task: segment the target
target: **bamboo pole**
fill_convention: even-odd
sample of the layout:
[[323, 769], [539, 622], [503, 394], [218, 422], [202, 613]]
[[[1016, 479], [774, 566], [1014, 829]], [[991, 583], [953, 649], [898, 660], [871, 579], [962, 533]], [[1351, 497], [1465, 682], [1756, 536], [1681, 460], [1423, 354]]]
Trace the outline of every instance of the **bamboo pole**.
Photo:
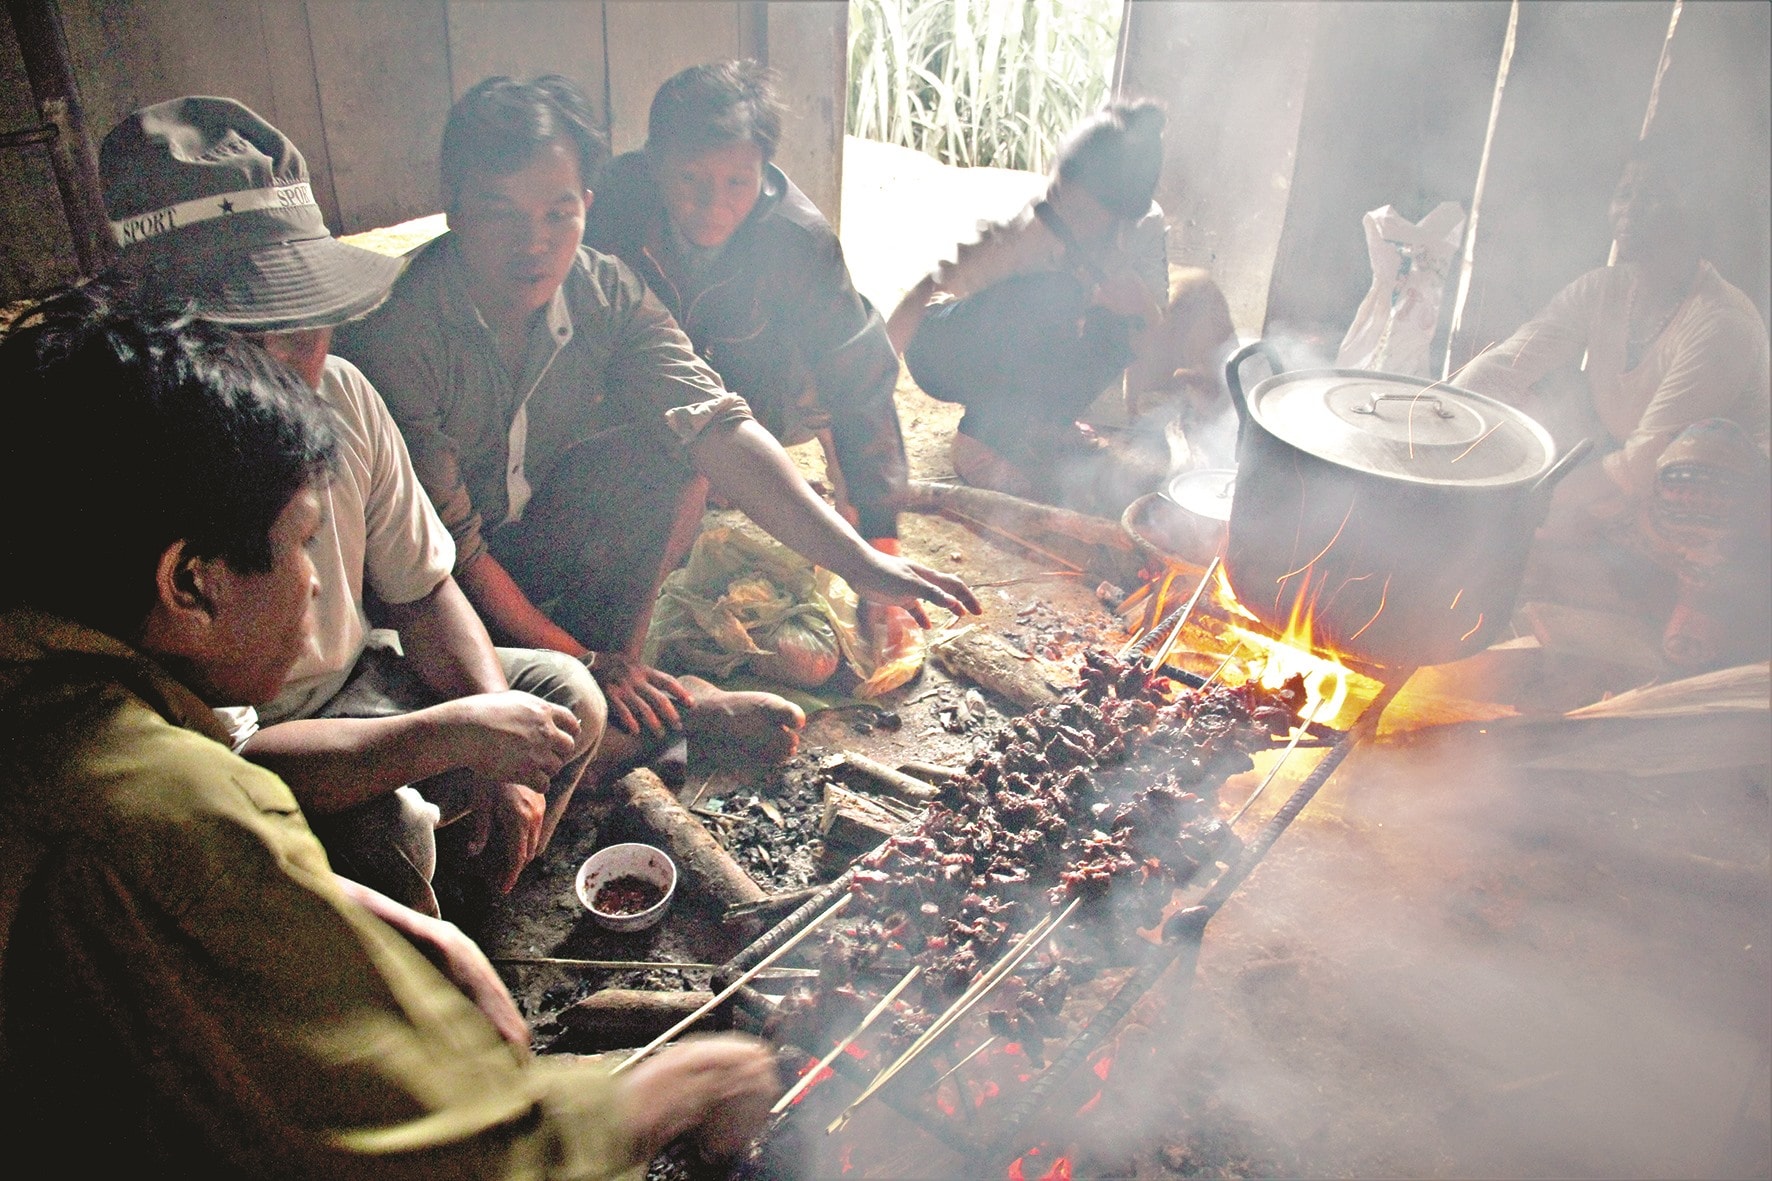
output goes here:
[[1449, 330], [1441, 377], [1442, 382], [1450, 380], [1455, 346], [1468, 300], [1474, 267], [1474, 252], [1480, 211], [1495, 134], [1499, 119], [1503, 95], [1515, 49], [1520, 0], [1512, 0], [1479, 165], [1467, 223], [1458, 283]]

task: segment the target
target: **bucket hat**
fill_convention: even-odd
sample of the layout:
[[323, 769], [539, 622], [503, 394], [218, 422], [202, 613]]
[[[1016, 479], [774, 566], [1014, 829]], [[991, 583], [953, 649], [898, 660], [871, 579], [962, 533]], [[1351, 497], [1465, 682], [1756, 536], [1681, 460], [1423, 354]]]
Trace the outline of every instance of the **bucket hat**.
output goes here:
[[139, 299], [192, 306], [200, 317], [246, 331], [275, 332], [335, 326], [367, 314], [385, 299], [404, 262], [334, 240], [315, 201], [304, 158], [287, 137], [243, 104], [226, 97], [187, 96], [135, 110], [105, 137], [99, 154], [105, 201], [120, 254], [115, 276], [136, 288]]

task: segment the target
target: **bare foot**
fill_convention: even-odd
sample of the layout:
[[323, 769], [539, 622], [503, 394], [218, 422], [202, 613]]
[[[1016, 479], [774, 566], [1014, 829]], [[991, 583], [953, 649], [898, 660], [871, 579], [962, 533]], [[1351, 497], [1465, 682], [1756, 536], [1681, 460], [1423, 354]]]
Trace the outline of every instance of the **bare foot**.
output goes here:
[[708, 748], [720, 749], [769, 762], [780, 762], [794, 755], [806, 719], [802, 709], [780, 696], [763, 692], [734, 692], [722, 690], [699, 677], [684, 676], [677, 679], [690, 694], [693, 702], [684, 712], [685, 729], [694, 753], [714, 753]]

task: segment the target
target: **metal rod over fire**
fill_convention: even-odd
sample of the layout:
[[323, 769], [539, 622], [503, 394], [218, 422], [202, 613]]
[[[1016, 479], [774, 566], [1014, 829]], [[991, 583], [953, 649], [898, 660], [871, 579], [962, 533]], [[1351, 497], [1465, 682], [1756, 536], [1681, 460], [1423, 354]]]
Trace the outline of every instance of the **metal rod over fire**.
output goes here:
[[1033, 1080], [1015, 1107], [1005, 1115], [992, 1153], [1016, 1161], [1025, 1153], [1019, 1147], [1023, 1128], [1043, 1109], [1057, 1087], [1074, 1074], [1166, 972], [1180, 959], [1190, 988], [1207, 925], [1356, 746], [1376, 730], [1382, 714], [1413, 673], [1414, 668], [1397, 671], [1350, 729], [1334, 744], [1308, 776], [1195, 906], [1179, 911], [1164, 924], [1161, 942], [1048, 1068]]

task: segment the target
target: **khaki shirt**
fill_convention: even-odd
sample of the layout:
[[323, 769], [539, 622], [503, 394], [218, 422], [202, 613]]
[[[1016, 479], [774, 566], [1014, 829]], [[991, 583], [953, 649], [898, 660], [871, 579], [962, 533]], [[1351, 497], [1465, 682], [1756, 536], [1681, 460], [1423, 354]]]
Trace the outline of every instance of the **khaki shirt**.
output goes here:
[[604, 1178], [635, 1167], [634, 1146], [612, 1117], [613, 1083], [588, 1063], [535, 1060], [504, 1042], [477, 1009], [396, 932], [343, 897], [289, 790], [276, 776], [233, 755], [211, 710], [160, 666], [108, 636], [33, 610], [0, 612], [0, 1083], [0, 1135], [20, 1153], [52, 1127], [86, 1133], [54, 1144], [59, 1170], [83, 1174], [353, 1178]]
[[339, 328], [333, 350], [357, 364], [385, 399], [410, 449], [413, 466], [456, 543], [456, 571], [464, 570], [485, 552], [484, 536], [507, 522], [520, 520], [531, 496], [547, 486], [562, 458], [575, 446], [613, 427], [641, 428], [661, 465], [687, 465], [687, 447], [711, 424], [752, 417], [745, 400], [725, 389], [654, 294], [620, 261], [582, 248], [565, 281], [533, 324], [519, 372], [511, 372], [500, 358], [496, 339], [469, 296], [470, 278], [453, 232], [420, 248], [385, 302], [371, 317]]

